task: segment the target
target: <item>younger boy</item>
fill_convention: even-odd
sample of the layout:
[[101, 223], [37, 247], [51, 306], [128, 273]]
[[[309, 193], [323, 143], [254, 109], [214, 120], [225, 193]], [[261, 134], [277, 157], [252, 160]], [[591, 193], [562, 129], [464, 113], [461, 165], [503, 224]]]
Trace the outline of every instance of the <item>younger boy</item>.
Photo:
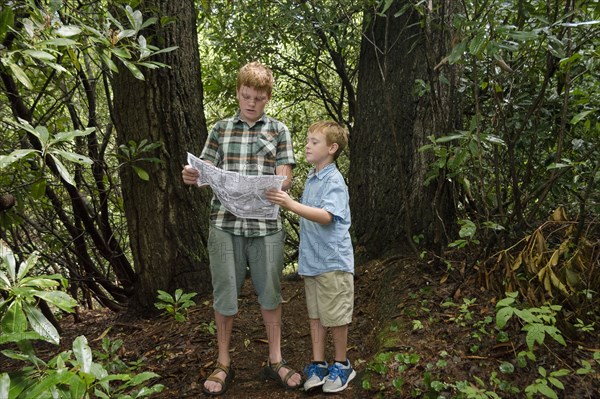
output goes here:
[[[306, 381], [304, 385], [305, 392], [321, 386], [324, 392], [338, 392], [344, 390], [356, 374], [347, 357], [348, 324], [352, 321], [354, 289], [353, 277], [354, 269], [353, 250], [349, 230], [351, 222], [348, 190], [343, 178], [334, 162], [348, 144], [348, 137], [344, 128], [334, 121], [321, 121], [310, 126], [305, 150], [306, 158], [314, 167], [310, 172], [300, 202], [292, 200], [286, 192], [274, 190], [267, 193], [267, 198], [272, 202], [300, 216], [300, 234], [299, 273], [304, 277], [306, 297], [312, 342], [312, 362], [305, 367]], [[335, 358], [330, 367], [325, 359], [326, 328], [331, 330], [334, 346]]]

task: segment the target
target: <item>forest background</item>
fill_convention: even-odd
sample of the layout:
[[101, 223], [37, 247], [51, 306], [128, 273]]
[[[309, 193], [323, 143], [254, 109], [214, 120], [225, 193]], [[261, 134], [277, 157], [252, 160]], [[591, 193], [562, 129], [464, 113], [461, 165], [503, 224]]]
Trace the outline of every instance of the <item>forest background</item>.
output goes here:
[[[267, 113], [287, 123], [293, 135], [297, 161], [293, 194], [299, 196], [308, 167], [302, 155], [307, 126], [319, 119], [334, 119], [349, 128], [350, 149], [337, 163], [346, 177], [350, 191], [357, 273], [370, 262], [402, 259], [417, 265], [420, 274], [434, 273], [438, 281], [462, 287], [473, 284], [491, 294], [492, 319], [464, 321], [475, 298], [461, 298], [457, 289], [442, 303], [462, 316], [453, 320], [501, 343], [509, 326], [525, 345], [506, 365], [527, 369], [531, 379], [520, 389], [521, 395], [553, 397], [563, 392], [562, 380], [575, 377], [598, 386], [598, 347], [577, 344], [594, 340], [600, 294], [598, 227], [600, 191], [599, 55], [600, 7], [599, 1], [258, 1], [20, 1], [3, 1], [0, 13], [0, 219], [3, 261], [0, 278], [3, 356], [35, 365], [46, 383], [30, 383], [31, 369], [0, 377], [0, 396], [20, 397], [75, 386], [87, 392], [106, 376], [84, 377], [65, 363], [90, 362], [86, 340], [76, 340], [75, 359], [46, 362], [36, 356], [34, 341], [58, 343], [61, 313], [103, 308], [134, 318], [155, 313], [157, 301], [173, 301], [173, 314], [185, 314], [186, 293], [210, 294], [206, 244], [210, 190], [194, 190], [181, 184], [180, 172], [188, 151], [199, 155], [211, 124], [235, 112], [235, 76], [241, 64], [258, 59], [273, 68], [277, 85]], [[450, 392], [461, 397], [492, 397], [512, 392], [491, 376], [469, 384], [434, 385], [425, 376], [421, 382], [431, 393]], [[578, 350], [565, 367], [545, 370], [540, 354], [552, 344]], [[295, 273], [299, 220], [284, 212], [288, 234], [286, 273]], [[411, 363], [388, 350], [369, 367], [376, 374], [387, 374], [390, 364]], [[156, 376], [143, 374], [138, 382], [122, 389], [138, 389]], [[377, 388], [366, 382], [365, 390], [404, 389], [399, 382]], [[408, 279], [398, 268], [389, 279]], [[72, 371], [66, 374], [52, 372], [62, 366]]]

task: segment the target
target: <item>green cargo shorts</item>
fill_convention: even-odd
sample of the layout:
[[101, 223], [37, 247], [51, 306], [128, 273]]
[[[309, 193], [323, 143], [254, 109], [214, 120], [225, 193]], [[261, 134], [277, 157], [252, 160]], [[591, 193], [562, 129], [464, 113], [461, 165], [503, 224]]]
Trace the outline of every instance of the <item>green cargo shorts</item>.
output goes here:
[[280, 280], [283, 268], [283, 251], [285, 236], [284, 229], [270, 235], [258, 237], [247, 237], [234, 235], [211, 226], [209, 232], [208, 246], [213, 292], [213, 309], [223, 315], [228, 316], [235, 315], [238, 311], [238, 298], [246, 276], [249, 269], [255, 291], [258, 297], [258, 301], [262, 308], [269, 310], [276, 309], [282, 301]]

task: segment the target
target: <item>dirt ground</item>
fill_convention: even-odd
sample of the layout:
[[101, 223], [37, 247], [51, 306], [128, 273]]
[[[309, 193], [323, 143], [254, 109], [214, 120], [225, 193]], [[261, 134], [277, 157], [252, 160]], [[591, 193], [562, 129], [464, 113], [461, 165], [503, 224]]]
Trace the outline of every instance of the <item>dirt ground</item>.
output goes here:
[[[581, 342], [570, 342], [566, 348], [548, 343], [548, 350], [540, 354], [536, 365], [503, 377], [497, 368], [505, 362], [514, 362], [516, 353], [523, 348], [523, 342], [500, 343], [493, 339], [482, 339], [473, 334], [476, 319], [484, 337], [493, 336], [491, 324], [484, 322], [486, 316], [493, 317], [496, 298], [472, 281], [453, 281], [431, 272], [416, 262], [399, 259], [390, 259], [383, 261], [374, 261], [358, 268], [355, 280], [355, 312], [350, 331], [348, 356], [359, 374], [345, 391], [334, 395], [315, 393], [309, 397], [366, 398], [410, 397], [421, 398], [458, 398], [452, 388], [431, 390], [433, 380], [453, 384], [465, 380], [477, 386], [477, 377], [483, 381], [477, 388], [482, 392], [495, 389], [502, 398], [524, 398], [523, 388], [539, 377], [537, 364], [542, 364], [548, 371], [565, 368], [575, 371], [581, 358], [592, 361], [592, 353], [599, 350], [600, 342], [592, 336]], [[182, 322], [163, 316], [147, 320], [130, 320], [107, 311], [86, 312], [81, 323], [73, 324], [73, 317], [67, 316], [61, 322], [63, 330], [60, 350], [67, 350], [76, 336], [85, 335], [93, 349], [98, 350], [104, 337], [124, 341], [118, 355], [126, 363], [139, 362], [136, 371], [153, 371], [161, 376], [159, 383], [166, 385], [164, 391], [152, 398], [203, 398], [200, 381], [211, 373], [216, 356], [215, 337], [211, 327], [213, 315], [210, 299], [194, 297], [197, 306], [190, 309], [187, 322]], [[266, 365], [268, 350], [260, 313], [250, 280], [246, 281], [240, 301], [240, 311], [235, 322], [231, 348], [232, 363], [237, 375], [224, 398], [304, 398], [310, 396], [301, 390], [285, 391], [274, 382], [263, 377], [260, 370]], [[282, 349], [284, 358], [299, 372], [310, 359], [310, 337], [304, 300], [303, 281], [297, 277], [289, 276], [282, 281], [284, 298]], [[560, 379], [566, 389], [555, 388], [559, 398], [600, 398], [599, 367], [596, 363], [595, 372], [582, 376], [569, 375]], [[378, 353], [415, 355], [417, 360], [405, 363], [374, 361]], [[499, 381], [493, 389], [490, 376], [496, 372], [501, 383], [521, 387], [519, 395], [498, 391]], [[449, 297], [459, 305], [466, 299], [478, 298], [468, 306], [446, 306]]]

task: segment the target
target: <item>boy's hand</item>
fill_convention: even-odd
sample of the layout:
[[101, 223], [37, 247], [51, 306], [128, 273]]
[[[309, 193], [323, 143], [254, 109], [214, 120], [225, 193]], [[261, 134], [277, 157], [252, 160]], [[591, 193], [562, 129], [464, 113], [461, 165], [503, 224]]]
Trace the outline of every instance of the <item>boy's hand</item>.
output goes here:
[[272, 189], [265, 193], [267, 199], [271, 202], [287, 209], [289, 209], [290, 205], [294, 202], [290, 197], [285, 191]]
[[188, 185], [196, 185], [199, 175], [199, 171], [191, 166], [192, 165], [185, 165], [182, 171], [182, 178], [184, 183]]

